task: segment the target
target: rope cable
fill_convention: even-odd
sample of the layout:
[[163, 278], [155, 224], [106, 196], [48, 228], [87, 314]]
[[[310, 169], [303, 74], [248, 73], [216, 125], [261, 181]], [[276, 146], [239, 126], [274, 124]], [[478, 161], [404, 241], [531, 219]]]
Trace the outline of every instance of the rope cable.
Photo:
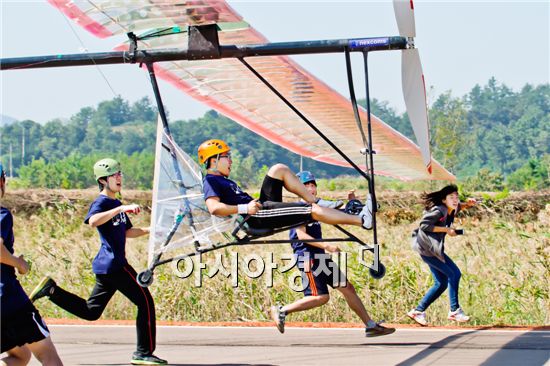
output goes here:
[[[78, 35], [71, 23], [67, 18], [63, 12], [59, 9], [59, 13], [60, 12], [62, 17], [68, 25], [72, 32], [79, 42], [82, 48], [84, 53], [87, 54], [89, 53], [87, 48], [82, 40]], [[90, 59], [94, 64], [97, 70], [100, 74], [115, 97], [116, 97], [120, 94], [117, 94], [105, 75], [96, 63], [94, 59], [91, 56]]]

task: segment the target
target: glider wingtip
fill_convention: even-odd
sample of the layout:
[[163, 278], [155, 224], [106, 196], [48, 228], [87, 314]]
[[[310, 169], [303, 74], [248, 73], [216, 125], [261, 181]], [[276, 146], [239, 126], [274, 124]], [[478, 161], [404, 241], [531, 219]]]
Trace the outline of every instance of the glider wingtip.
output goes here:
[[432, 175], [433, 173], [432, 163], [431, 162], [426, 166], [428, 167], [426, 167], [429, 174]]

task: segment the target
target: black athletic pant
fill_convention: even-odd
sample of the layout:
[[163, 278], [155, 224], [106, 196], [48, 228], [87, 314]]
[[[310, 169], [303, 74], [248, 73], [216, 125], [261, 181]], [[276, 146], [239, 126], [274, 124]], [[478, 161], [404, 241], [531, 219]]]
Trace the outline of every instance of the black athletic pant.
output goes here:
[[90, 320], [96, 320], [100, 317], [111, 298], [117, 290], [119, 291], [138, 307], [138, 312], [136, 321], [137, 333], [137, 352], [145, 354], [152, 354], [156, 346], [156, 330], [155, 311], [153, 299], [148, 289], [142, 287], [137, 283], [136, 276], [136, 271], [127, 263], [121, 270], [113, 273], [105, 274], [96, 274], [96, 284], [88, 300], [83, 299], [58, 287], [57, 286], [49, 299], [54, 303], [65, 310], [83, 319]]

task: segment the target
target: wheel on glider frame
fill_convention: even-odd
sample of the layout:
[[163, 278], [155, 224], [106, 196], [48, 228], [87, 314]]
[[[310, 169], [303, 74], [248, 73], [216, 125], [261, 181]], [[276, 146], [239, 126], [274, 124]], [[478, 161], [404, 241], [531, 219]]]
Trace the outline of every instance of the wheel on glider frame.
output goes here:
[[137, 280], [138, 284], [142, 287], [147, 287], [152, 284], [154, 278], [153, 277], [153, 271], [152, 271], [148, 269], [139, 273], [137, 276]]
[[382, 278], [385, 276], [386, 270], [385, 266], [381, 263], [379, 263], [378, 266], [378, 271], [373, 270], [375, 269], [369, 268], [369, 274], [370, 274], [372, 278], [377, 279], [377, 280]]

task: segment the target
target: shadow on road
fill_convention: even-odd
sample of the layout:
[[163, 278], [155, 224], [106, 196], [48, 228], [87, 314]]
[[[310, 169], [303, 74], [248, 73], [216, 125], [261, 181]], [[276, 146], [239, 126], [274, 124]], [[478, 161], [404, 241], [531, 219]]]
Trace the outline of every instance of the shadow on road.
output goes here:
[[[486, 366], [528, 365], [531, 366], [542, 366], [546, 364], [550, 358], [550, 332], [535, 331], [526, 332], [519, 335], [507, 343], [495, 349], [494, 353], [479, 365]], [[427, 348], [396, 365], [401, 366], [405, 366], [421, 364], [429, 358], [436, 357], [441, 364], [445, 364], [445, 355], [451, 351], [461, 349], [464, 353], [470, 350], [481, 349], [490, 350], [494, 346], [483, 343], [478, 343], [477, 335], [488, 327], [465, 332], [449, 336], [437, 342], [433, 343]], [[530, 352], [514, 352], [520, 350], [532, 351]]]
[[[484, 362], [480, 366], [513, 365], [520, 364], [534, 366], [541, 366], [546, 364], [550, 359], [550, 332], [544, 332], [530, 331], [530, 332], [522, 334], [512, 340], [503, 346]], [[512, 359], [509, 350], [529, 350], [534, 352], [529, 352], [527, 357], [523, 356], [521, 359]]]
[[[444, 348], [446, 348], [451, 343], [458, 341], [466, 336], [470, 336], [482, 330], [481, 328], [474, 330], [449, 336], [437, 342], [433, 343], [427, 348], [418, 353], [411, 357], [397, 364], [397, 366], [403, 366], [414, 365], [416, 364]], [[446, 349], [445, 352], [449, 352]]]

